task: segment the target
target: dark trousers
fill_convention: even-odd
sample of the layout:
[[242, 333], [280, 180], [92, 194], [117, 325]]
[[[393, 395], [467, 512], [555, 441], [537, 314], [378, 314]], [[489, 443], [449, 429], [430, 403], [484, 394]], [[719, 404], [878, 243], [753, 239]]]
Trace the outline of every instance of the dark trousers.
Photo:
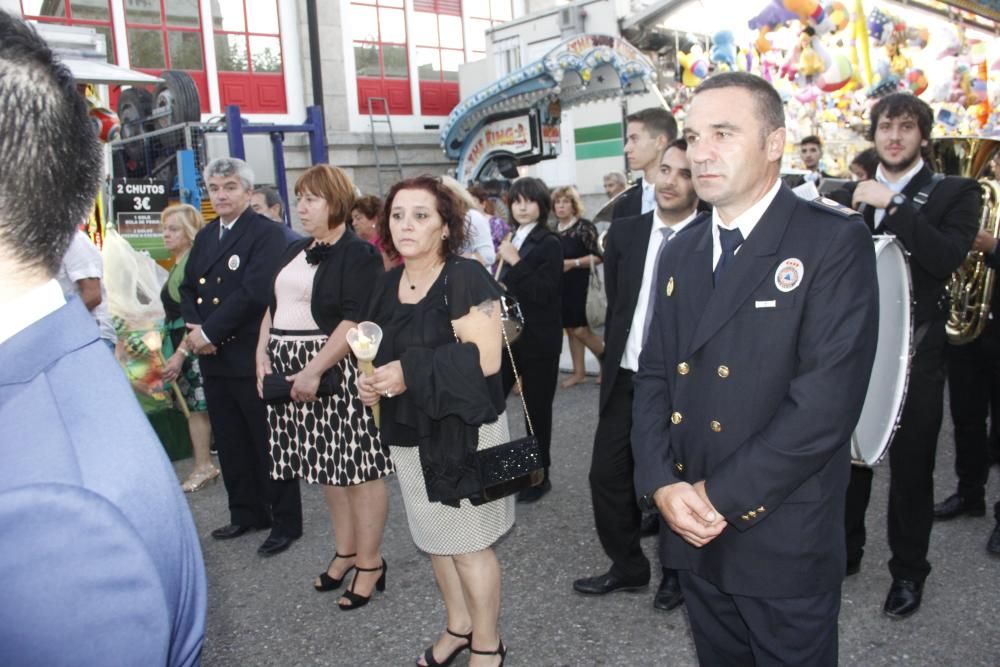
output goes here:
[[838, 661], [838, 621], [840, 606], [840, 589], [813, 596], [792, 598], [758, 598], [726, 594], [706, 580], [688, 571], [679, 571], [679, 579], [700, 664], [707, 667], [836, 666]]
[[231, 523], [262, 528], [272, 526], [273, 533], [295, 538], [302, 534], [302, 510], [298, 480], [276, 481], [270, 478], [271, 459], [269, 447], [266, 407], [257, 394], [255, 378], [205, 376], [204, 381], [205, 395], [225, 486], [228, 494]]
[[[980, 502], [984, 500], [990, 462], [990, 450], [997, 448], [997, 420], [1000, 415], [1000, 336], [988, 326], [987, 330], [971, 343], [959, 346], [949, 345], [947, 350], [950, 406], [955, 436], [955, 469], [958, 480], [958, 494], [969, 501]], [[995, 509], [1000, 520], [1000, 501]], [[988, 419], [993, 421], [988, 430]]]
[[[912, 360], [908, 388], [900, 425], [889, 449], [890, 482], [888, 516], [888, 541], [892, 555], [888, 566], [893, 578], [924, 582], [931, 569], [927, 556], [933, 517], [933, 476], [937, 441], [942, 421], [945, 372], [944, 358], [946, 341], [943, 322], [934, 322], [921, 337], [918, 329], [918, 348]], [[845, 511], [845, 522], [849, 562], [860, 560], [864, 542], [864, 515], [867, 508], [873, 474], [871, 469], [852, 466]]]
[[630, 438], [632, 424], [633, 372], [620, 367], [604, 410], [600, 414], [595, 437], [589, 476], [596, 529], [602, 547], [612, 561], [612, 570], [621, 577], [629, 579], [648, 579], [650, 575], [650, 564], [643, 552], [640, 543], [641, 513], [637, 505], [634, 484], [634, 462]]
[[[534, 431], [541, 447], [546, 479], [551, 461], [550, 454], [552, 430], [552, 408], [559, 372], [559, 355], [534, 355], [526, 354], [515, 345], [512, 350], [521, 380], [523, 395]], [[514, 376], [509, 357], [505, 352], [503, 356], [502, 375], [504, 395], [508, 395], [514, 384]], [[525, 425], [526, 431], [528, 427], [526, 420]]]

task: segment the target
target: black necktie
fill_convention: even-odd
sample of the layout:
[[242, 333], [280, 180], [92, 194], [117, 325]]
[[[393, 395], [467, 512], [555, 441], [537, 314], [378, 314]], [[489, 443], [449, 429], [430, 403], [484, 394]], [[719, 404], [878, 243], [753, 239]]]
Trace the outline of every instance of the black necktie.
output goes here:
[[733, 261], [736, 250], [740, 247], [744, 240], [743, 236], [739, 228], [729, 230], [719, 227], [720, 246], [722, 251], [713, 273], [713, 284], [717, 286], [719, 283], [723, 274], [727, 269], [729, 264]]
[[648, 334], [653, 314], [654, 306], [660, 279], [659, 273], [660, 265], [660, 260], [667, 243], [674, 233], [673, 229], [669, 227], [663, 227], [659, 229], [663, 235], [657, 252], [653, 267], [653, 280], [651, 284], [644, 321], [643, 329], [642, 344], [644, 344]]
[[220, 238], [219, 236], [220, 241], [222, 241], [226, 235], [229, 230], [229, 228], [224, 225], [223, 226], [220, 222]]

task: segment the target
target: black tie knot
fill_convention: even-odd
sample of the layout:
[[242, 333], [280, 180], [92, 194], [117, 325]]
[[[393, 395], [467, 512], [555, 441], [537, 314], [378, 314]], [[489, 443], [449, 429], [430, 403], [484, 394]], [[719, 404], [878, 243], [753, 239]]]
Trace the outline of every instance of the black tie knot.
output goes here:
[[744, 238], [739, 228], [727, 229], [720, 227], [719, 230], [720, 245], [723, 253], [730, 254], [734, 254], [736, 250], [740, 247], [744, 240]]

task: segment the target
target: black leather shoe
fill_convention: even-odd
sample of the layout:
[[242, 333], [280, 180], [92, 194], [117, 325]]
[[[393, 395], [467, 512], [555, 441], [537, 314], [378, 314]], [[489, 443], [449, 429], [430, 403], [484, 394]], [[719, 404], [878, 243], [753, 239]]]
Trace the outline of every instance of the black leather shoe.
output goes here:
[[996, 555], [1000, 555], [1000, 520], [998, 520], [996, 526], [988, 540], [986, 549], [990, 553]]
[[602, 575], [578, 579], [573, 584], [574, 590], [579, 593], [589, 595], [603, 595], [618, 591], [635, 592], [648, 587], [648, 579], [625, 579], [610, 571]]
[[536, 502], [552, 490], [552, 485], [550, 480], [546, 478], [540, 485], [523, 490], [517, 494], [516, 502], [521, 503], [531, 503]]
[[641, 519], [640, 530], [640, 536], [644, 537], [656, 535], [659, 533], [660, 523], [660, 518], [658, 514], [643, 514]]
[[258, 549], [257, 552], [261, 557], [268, 557], [276, 555], [288, 549], [298, 537], [289, 537], [284, 535], [272, 533]]
[[956, 493], [940, 503], [935, 504], [933, 511], [934, 518], [937, 520], [948, 520], [962, 515], [966, 515], [976, 517], [985, 515], [985, 502], [982, 498], [977, 501], [967, 499]]
[[903, 619], [917, 611], [921, 603], [923, 583], [900, 579], [894, 579], [886, 599], [883, 610], [886, 615], [896, 619]]
[[653, 604], [654, 608], [664, 611], [670, 611], [684, 603], [684, 599], [683, 593], [680, 587], [678, 573], [674, 570], [663, 568], [663, 578], [655, 595]]
[[211, 536], [215, 539], [222, 540], [237, 538], [249, 532], [259, 530], [256, 527], [244, 525], [230, 524], [223, 527], [216, 529], [211, 532]]

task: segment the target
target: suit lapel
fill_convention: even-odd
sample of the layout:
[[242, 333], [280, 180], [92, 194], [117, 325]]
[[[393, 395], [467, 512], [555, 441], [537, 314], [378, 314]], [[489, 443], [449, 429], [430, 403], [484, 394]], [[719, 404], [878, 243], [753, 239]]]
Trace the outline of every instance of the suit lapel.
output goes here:
[[628, 299], [628, 312], [634, 312], [637, 305], [639, 293], [642, 286], [643, 275], [654, 214], [650, 213], [639, 217], [636, 221], [635, 228], [630, 236], [632, 242], [628, 244], [621, 260], [625, 263], [626, 283], [624, 293]]
[[901, 193], [911, 200], [919, 191], [922, 187], [932, 179], [933, 173], [925, 162], [922, 168], [918, 171], [904, 188]]
[[249, 225], [249, 220], [252, 215], [252, 210], [248, 208], [240, 216], [221, 240], [219, 238], [219, 233], [221, 229], [221, 220], [216, 228], [214, 236], [215, 244], [215, 248], [211, 255], [211, 259], [208, 265], [212, 265], [228, 252], [245, 233]]
[[[698, 350], [728, 321], [774, 267], [774, 256], [778, 250], [788, 224], [798, 203], [798, 197], [783, 185], [777, 195], [737, 253], [720, 286], [712, 290], [696, 327], [688, 352], [688, 357]], [[701, 265], [695, 269], [699, 284], [711, 285], [712, 256], [711, 230], [710, 225], [706, 230], [708, 239], [698, 246], [705, 249], [701, 253]]]

